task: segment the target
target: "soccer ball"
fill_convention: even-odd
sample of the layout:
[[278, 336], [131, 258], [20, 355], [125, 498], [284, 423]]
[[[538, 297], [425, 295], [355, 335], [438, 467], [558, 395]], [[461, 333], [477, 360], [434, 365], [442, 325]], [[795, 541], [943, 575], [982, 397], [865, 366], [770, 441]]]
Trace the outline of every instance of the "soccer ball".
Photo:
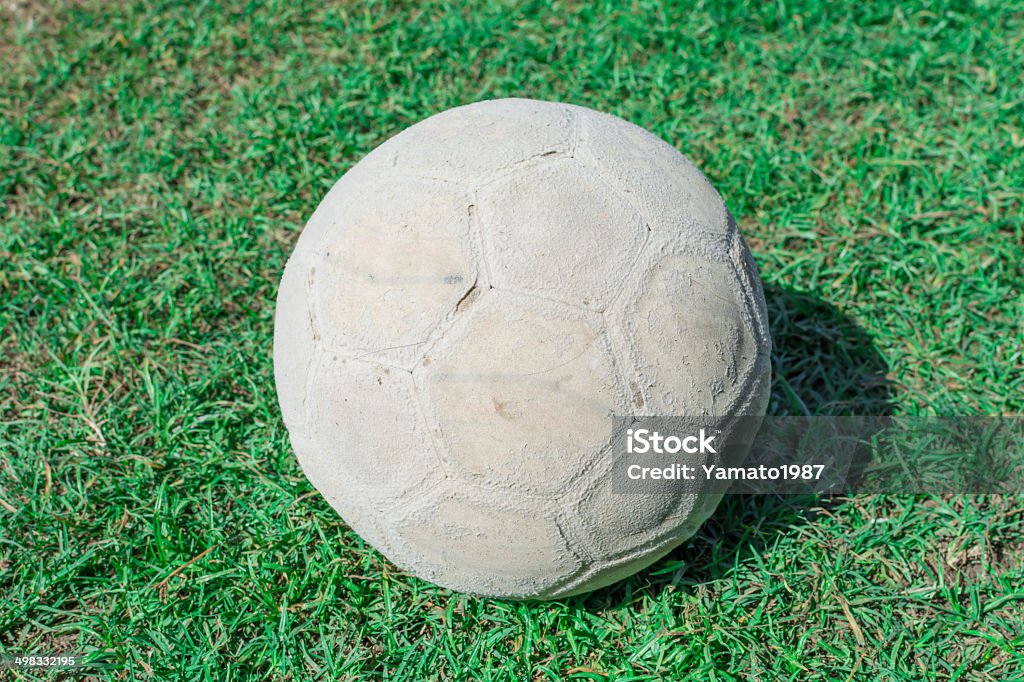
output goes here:
[[625, 120], [578, 106], [522, 99], [501, 99], [452, 109], [414, 125], [372, 151], [337, 182], [310, 218], [285, 269], [277, 301], [274, 347], [275, 378], [283, 417], [303, 472], [350, 527], [399, 567], [447, 588], [503, 598], [557, 598], [610, 584], [656, 561], [693, 534], [722, 498], [697, 484], [673, 494], [615, 494], [609, 478], [612, 415], [760, 416], [765, 413], [770, 372], [765, 304], [755, 264], [723, 201], [699, 170], [667, 143]]

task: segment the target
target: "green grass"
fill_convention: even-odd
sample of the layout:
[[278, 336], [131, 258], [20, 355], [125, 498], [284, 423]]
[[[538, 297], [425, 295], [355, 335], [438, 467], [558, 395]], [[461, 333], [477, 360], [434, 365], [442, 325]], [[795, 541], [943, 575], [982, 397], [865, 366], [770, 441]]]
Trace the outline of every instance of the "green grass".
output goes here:
[[[646, 572], [592, 595], [549, 604], [516, 603], [463, 597], [401, 573], [346, 527], [299, 473], [276, 406], [271, 363], [272, 310], [278, 277], [306, 217], [338, 176], [379, 142], [426, 115], [478, 99], [512, 95], [562, 100], [606, 110], [648, 127], [690, 156], [719, 188], [750, 241], [766, 283], [776, 345], [772, 414], [886, 410], [901, 414], [1020, 414], [1024, 405], [1024, 3], [711, 3], [664, 9], [647, 2], [460, 6], [462, 3], [246, 3], [5, 3], [0, 96], [0, 421], [0, 651], [90, 651], [118, 667], [90, 672], [100, 679], [454, 679], [727, 680], [1024, 679], [1024, 496], [812, 498], [730, 497], [694, 539]], [[46, 676], [5, 671], [11, 680]]]

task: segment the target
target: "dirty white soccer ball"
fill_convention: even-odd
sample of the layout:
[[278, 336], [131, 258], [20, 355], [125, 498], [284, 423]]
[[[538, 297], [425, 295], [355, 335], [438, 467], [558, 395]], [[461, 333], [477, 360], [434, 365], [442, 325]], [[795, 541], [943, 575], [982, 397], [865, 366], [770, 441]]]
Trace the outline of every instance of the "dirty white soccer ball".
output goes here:
[[763, 416], [768, 396], [770, 343], [761, 284], [747, 248], [716, 190], [682, 154], [647, 131], [615, 117], [572, 105], [506, 98], [452, 109], [414, 125], [375, 149], [340, 179], [312, 215], [285, 270], [277, 301], [274, 348], [275, 377], [285, 423], [304, 473], [349, 525], [398, 566], [434, 583], [467, 593], [514, 598], [557, 598], [607, 585], [649, 565], [693, 534], [721, 500], [696, 483], [676, 494], [616, 494], [609, 475], [612, 415]]

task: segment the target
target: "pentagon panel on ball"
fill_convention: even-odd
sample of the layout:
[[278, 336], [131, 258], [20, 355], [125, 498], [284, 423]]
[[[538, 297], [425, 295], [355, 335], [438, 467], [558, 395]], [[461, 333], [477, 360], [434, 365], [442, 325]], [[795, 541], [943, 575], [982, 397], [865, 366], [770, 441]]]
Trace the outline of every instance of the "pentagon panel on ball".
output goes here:
[[443, 112], [408, 128], [371, 152], [336, 183], [306, 224], [280, 284], [275, 321], [275, 376], [283, 417], [304, 473], [349, 526], [401, 568], [445, 587], [478, 595], [517, 599], [566, 597], [610, 584], [651, 564], [694, 534], [722, 497], [697, 480], [670, 493], [616, 493], [610, 476], [614, 415], [701, 416], [729, 433], [737, 415], [763, 416], [768, 399], [770, 345], [763, 294], [749, 251], [716, 190], [682, 154], [645, 130], [615, 117], [573, 105], [518, 99], [481, 102]]

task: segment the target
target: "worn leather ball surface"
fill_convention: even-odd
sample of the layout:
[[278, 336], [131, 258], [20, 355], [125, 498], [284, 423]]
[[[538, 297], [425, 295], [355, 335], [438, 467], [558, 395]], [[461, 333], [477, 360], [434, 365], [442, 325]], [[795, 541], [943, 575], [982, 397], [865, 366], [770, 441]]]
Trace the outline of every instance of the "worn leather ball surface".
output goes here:
[[284, 419], [303, 472], [349, 526], [401, 568], [456, 591], [510, 598], [556, 598], [604, 586], [644, 568], [692, 535], [721, 500], [694, 481], [670, 495], [616, 494], [609, 476], [612, 415], [763, 416], [768, 398], [770, 345], [763, 294], [754, 262], [721, 198], [702, 173], [672, 146], [624, 120], [574, 105], [505, 98], [459, 107], [428, 118], [383, 143], [347, 172], [327, 194], [305, 227], [284, 272], [277, 300], [274, 347], [275, 378]]

